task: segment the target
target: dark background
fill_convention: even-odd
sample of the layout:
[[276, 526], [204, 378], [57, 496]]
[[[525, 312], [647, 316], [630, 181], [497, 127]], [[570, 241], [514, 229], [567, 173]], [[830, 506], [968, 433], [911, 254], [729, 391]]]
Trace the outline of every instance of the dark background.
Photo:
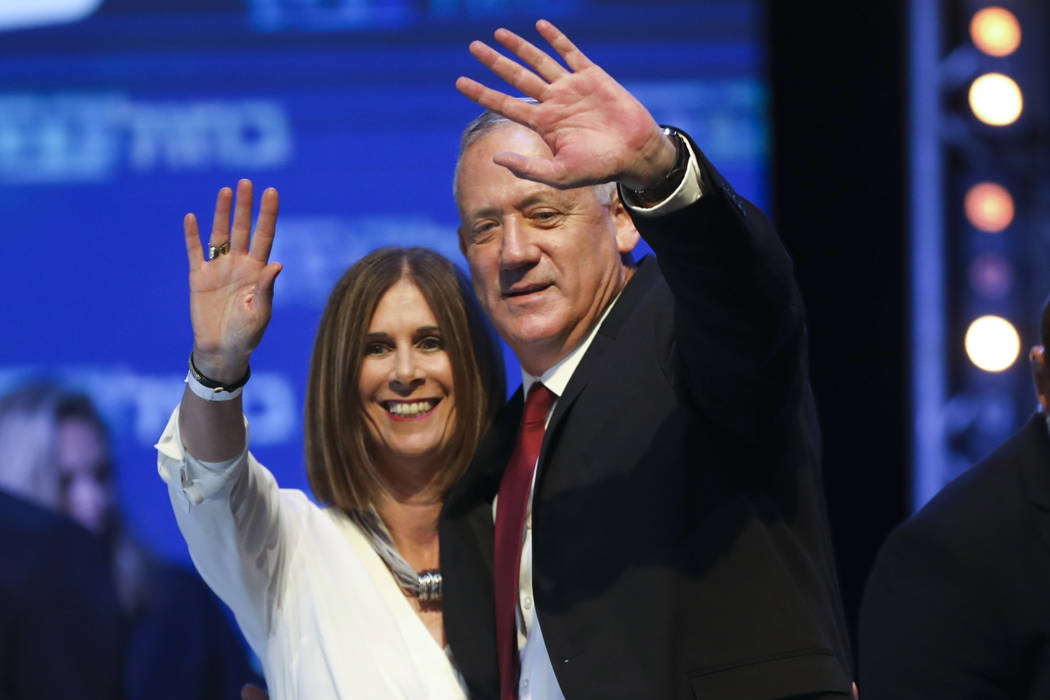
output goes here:
[[907, 239], [907, 73], [906, 14], [903, 2], [802, 4], [771, 1], [766, 4], [772, 102], [772, 216], [793, 258], [809, 317], [811, 376], [823, 430], [825, 479], [830, 517], [846, 609], [854, 635], [860, 596], [874, 556], [889, 530], [909, 512], [908, 298]]

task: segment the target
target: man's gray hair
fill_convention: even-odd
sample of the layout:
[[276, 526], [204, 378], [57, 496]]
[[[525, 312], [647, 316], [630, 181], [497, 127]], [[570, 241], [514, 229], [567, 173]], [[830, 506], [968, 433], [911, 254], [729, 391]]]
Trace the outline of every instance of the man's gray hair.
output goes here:
[[[459, 203], [459, 175], [462, 158], [467, 149], [485, 135], [499, 128], [517, 123], [499, 113], [492, 110], [486, 110], [467, 125], [461, 135], [453, 182], [453, 192], [454, 200]], [[595, 195], [600, 204], [607, 205], [612, 203], [616, 189], [616, 182], [600, 183], [593, 186]], [[537, 104], [536, 100], [529, 97], [516, 98], [530, 104]]]

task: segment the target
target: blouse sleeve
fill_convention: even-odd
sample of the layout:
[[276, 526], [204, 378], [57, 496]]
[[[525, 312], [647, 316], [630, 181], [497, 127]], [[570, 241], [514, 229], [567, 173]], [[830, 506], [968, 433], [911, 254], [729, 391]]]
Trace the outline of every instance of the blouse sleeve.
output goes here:
[[199, 461], [183, 449], [178, 427], [179, 411], [176, 407], [157, 445], [159, 475], [168, 487], [169, 495], [179, 528], [186, 542], [194, 564], [204, 580], [233, 611], [242, 631], [256, 653], [262, 656], [266, 638], [270, 635], [289, 567], [288, 559], [302, 530], [302, 519], [293, 508], [282, 508], [281, 493], [272, 474], [255, 460], [247, 448], [233, 459], [218, 463]]

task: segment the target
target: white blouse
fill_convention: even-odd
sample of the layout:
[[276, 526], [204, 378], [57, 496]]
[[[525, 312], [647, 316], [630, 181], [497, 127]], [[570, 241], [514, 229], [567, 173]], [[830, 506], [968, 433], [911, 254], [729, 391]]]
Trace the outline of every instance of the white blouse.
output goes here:
[[272, 474], [246, 450], [235, 459], [219, 464], [202, 462], [184, 452], [178, 430], [178, 413], [176, 409], [157, 445], [159, 474], [167, 484], [175, 515], [193, 561], [204, 580], [233, 611], [244, 634], [262, 663], [271, 700], [381, 699], [388, 698], [461, 700], [467, 697], [466, 685], [448, 655], [431, 636], [389, 571], [356, 525], [337, 509], [317, 507], [301, 491], [279, 489]]

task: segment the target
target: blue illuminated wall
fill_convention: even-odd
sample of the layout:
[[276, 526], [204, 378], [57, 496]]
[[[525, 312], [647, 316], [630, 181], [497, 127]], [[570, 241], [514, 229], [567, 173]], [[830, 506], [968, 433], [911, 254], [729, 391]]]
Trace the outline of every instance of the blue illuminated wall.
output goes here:
[[466, 44], [503, 24], [533, 38], [532, 19], [545, 15], [565, 29], [581, 48], [636, 94], [660, 120], [688, 130], [740, 192], [764, 207], [767, 201], [767, 103], [759, 2], [684, 3], [562, 2], [556, 12], [539, 2], [289, 2], [261, 0], [239, 3], [170, 2], [171, 7], [143, 2], [108, 2], [87, 18], [73, 24], [0, 32], [0, 207], [2, 211], [0, 390], [31, 377], [50, 376], [89, 393], [99, 404], [113, 430], [121, 497], [130, 523], [156, 549], [181, 559], [186, 555], [156, 471], [152, 446], [181, 394], [190, 339], [182, 217], [189, 210], [208, 222], [217, 189], [243, 176], [281, 191], [281, 212], [273, 258], [285, 264], [277, 285], [273, 322], [253, 361], [253, 377], [245, 393], [255, 452], [286, 487], [306, 488], [301, 452], [301, 409], [312, 339], [329, 287], [349, 264], [369, 250], [391, 243], [432, 246], [459, 262], [451, 177], [460, 128], [479, 111], [452, 87], [460, 73], [497, 85], [467, 53]]

